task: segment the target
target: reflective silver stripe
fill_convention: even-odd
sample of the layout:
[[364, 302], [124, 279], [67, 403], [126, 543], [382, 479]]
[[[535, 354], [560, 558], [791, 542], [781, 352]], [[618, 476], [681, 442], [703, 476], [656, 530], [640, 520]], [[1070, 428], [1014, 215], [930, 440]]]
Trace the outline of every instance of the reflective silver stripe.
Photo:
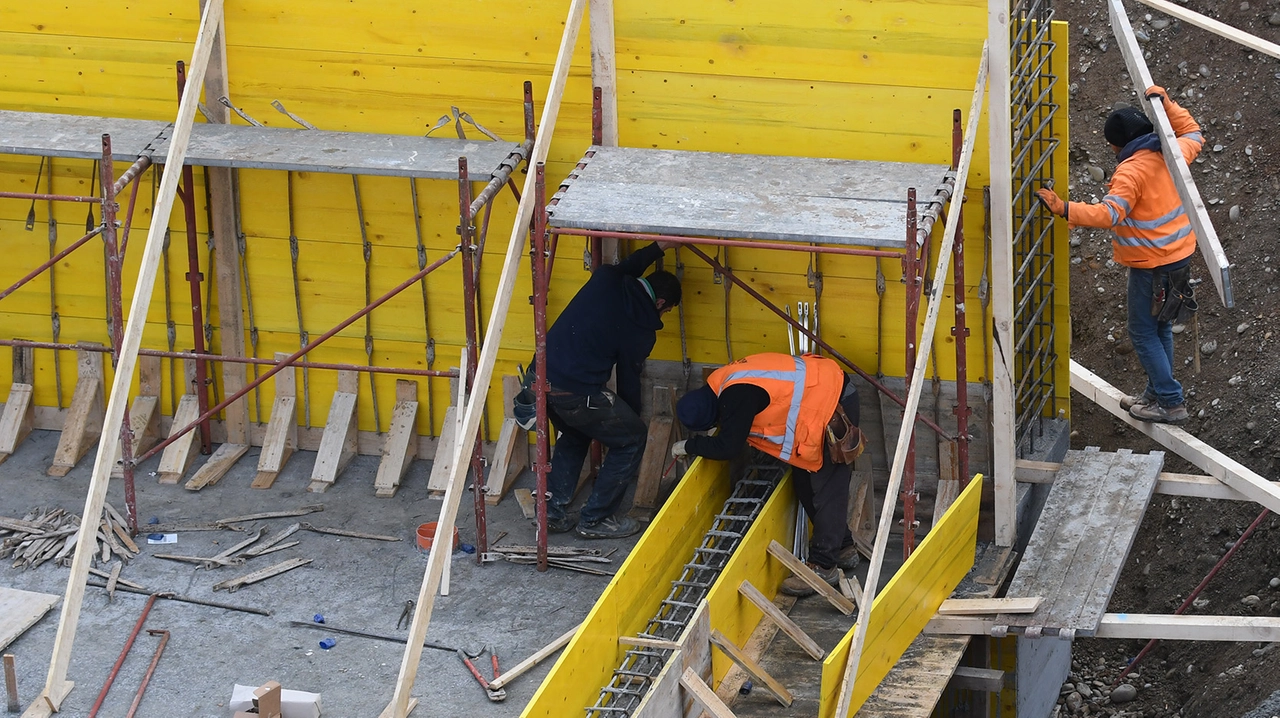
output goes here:
[[1202, 134], [1199, 130], [1182, 135], [1178, 135], [1178, 139], [1187, 139], [1199, 142], [1203, 144], [1204, 139]]
[[1163, 248], [1176, 241], [1186, 237], [1192, 232], [1190, 225], [1187, 225], [1172, 234], [1152, 239], [1133, 237], [1123, 237], [1117, 234], [1116, 241], [1123, 246], [1155, 248]]
[[798, 417], [805, 387], [806, 369], [803, 359], [799, 357], [793, 357], [796, 371], [758, 370], [742, 370], [730, 373], [726, 378], [725, 384], [744, 379], [769, 379], [792, 382], [793, 387], [791, 404], [788, 411], [785, 434], [781, 437], [769, 436], [753, 433], [752, 435], [775, 444], [781, 443], [779, 458], [787, 462], [793, 454]]
[[1152, 229], [1159, 229], [1170, 222], [1179, 218], [1185, 216], [1185, 209], [1180, 203], [1172, 210], [1160, 218], [1148, 220], [1140, 220], [1129, 217], [1121, 223], [1137, 229], [1151, 230]]
[[1108, 194], [1101, 200], [1105, 203], [1109, 200], [1121, 206], [1126, 214], [1131, 211], [1131, 206], [1123, 197], [1112, 194]]

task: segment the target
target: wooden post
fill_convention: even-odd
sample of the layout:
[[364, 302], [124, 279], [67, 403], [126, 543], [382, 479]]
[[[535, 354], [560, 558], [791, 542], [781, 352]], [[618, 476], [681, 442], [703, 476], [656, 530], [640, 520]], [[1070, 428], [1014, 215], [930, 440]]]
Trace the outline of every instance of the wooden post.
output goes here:
[[[536, 172], [530, 171], [526, 176], [515, 218], [474, 380], [472, 393], [463, 418], [463, 428], [454, 447], [451, 475], [438, 522], [438, 535], [450, 536], [454, 528], [458, 508], [465, 489], [465, 479], [474, 445], [512, 297], [516, 293], [515, 283], [533, 211]], [[446, 563], [450, 560], [451, 541], [434, 543], [421, 585], [408, 640], [392, 700], [380, 718], [406, 718], [410, 696], [416, 676], [438, 585]], [[569, 71], [570, 62], [584, 14], [586, 0], [571, 0], [555, 65], [529, 165], [533, 167], [545, 162]]]
[[358, 375], [356, 371], [340, 370], [338, 374], [338, 390], [333, 397], [307, 492], [323, 493], [335, 483], [337, 477], [357, 453], [357, 417]]
[[400, 379], [396, 382], [396, 401], [389, 430], [384, 441], [382, 458], [375, 479], [376, 497], [389, 498], [394, 496], [410, 464], [417, 455], [418, 439], [416, 424], [418, 405], [418, 385], [416, 381]]
[[[46, 473], [51, 476], [65, 476], [88, 451], [100, 435], [103, 412], [104, 379], [102, 353], [81, 349], [76, 351], [78, 356], [78, 374], [76, 386], [52, 464]], [[116, 430], [107, 430], [108, 434], [114, 437], [119, 436]]]
[[655, 386], [653, 394], [653, 413], [648, 430], [647, 441], [638, 472], [637, 486], [634, 498], [634, 508], [631, 513], [636, 518], [651, 519], [658, 504], [662, 473], [670, 458], [668, 451], [673, 431], [674, 420], [671, 414], [674, 390], [669, 387]]
[[988, 21], [988, 56], [990, 83], [988, 110], [991, 216], [991, 296], [992, 328], [994, 335], [991, 372], [992, 382], [992, 415], [995, 540], [998, 546], [1013, 546], [1016, 540], [1016, 485], [1014, 477], [1016, 454], [1016, 400], [1012, 375], [1014, 362], [1012, 191], [1010, 97], [1009, 0], [989, 0]]
[[[928, 294], [928, 307], [903, 417], [915, 416], [918, 409], [941, 306], [940, 293], [948, 273], [963, 198], [971, 163], [988, 73], [988, 47], [984, 44], [967, 121], [960, 161], [957, 166], [956, 180], [934, 274], [935, 281]], [[888, 540], [894, 517], [897, 493], [901, 484], [914, 422], [904, 421], [901, 425], [872, 557], [868, 570], [863, 606], [873, 606]], [[872, 610], [859, 611], [838, 697], [836, 715], [848, 716], [862, 650], [866, 639], [867, 622]], [[1013, 480], [1012, 465], [1009, 478]]]
[[12, 364], [13, 374], [13, 382], [2, 413], [0, 413], [0, 463], [4, 462], [17, 448], [31, 432], [34, 422], [33, 383], [34, 385], [34, 353], [32, 347], [14, 347]]
[[497, 505], [529, 463], [529, 450], [528, 433], [517, 425], [512, 412], [514, 398], [521, 390], [519, 379], [514, 375], [503, 376], [504, 412], [505, 416], [495, 449], [494, 459], [486, 484], [486, 495], [485, 500], [488, 505]]
[[[133, 439], [131, 455], [137, 457], [159, 441], [159, 405], [162, 383], [161, 358], [151, 356], [141, 356], [138, 361], [140, 377], [140, 393], [132, 402], [129, 415]], [[123, 467], [119, 465], [122, 453], [122, 443], [117, 441], [113, 461], [112, 478], [123, 477]]]
[[602, 138], [604, 146], [619, 146], [619, 134], [614, 15], [613, 0], [589, 0], [589, 27], [593, 86], [602, 88]]
[[[166, 447], [162, 453], [157, 471], [159, 484], [177, 484], [195, 460], [193, 445], [198, 432], [192, 431], [182, 436]], [[183, 360], [183, 364], [186, 390], [180, 399], [170, 427], [170, 435], [193, 423], [199, 416], [198, 398], [195, 393], [195, 365], [193, 360]], [[177, 386], [172, 389], [177, 392]]]
[[[191, 129], [215, 30], [222, 18], [222, 0], [210, 0], [204, 10], [188, 70], [188, 81], [182, 95], [146, 240], [139, 266], [139, 276], [134, 290], [100, 435], [99, 447], [82, 515], [86, 520], [82, 526], [90, 524], [88, 518], [101, 516], [110, 478], [112, 450], [123, 416], [161, 255], [164, 231], [167, 226], [190, 137]], [[45, 686], [41, 693], [24, 714], [24, 718], [46, 718], [60, 707], [74, 684], [66, 679], [88, 573], [96, 541], [80, 540], [76, 545]]]
[[[297, 448], [297, 429], [296, 368], [289, 367], [276, 374], [273, 379], [275, 396], [259, 459], [256, 476], [250, 487], [258, 489], [270, 488], [288, 460]], [[287, 353], [276, 353], [274, 358], [278, 363], [288, 357]]]

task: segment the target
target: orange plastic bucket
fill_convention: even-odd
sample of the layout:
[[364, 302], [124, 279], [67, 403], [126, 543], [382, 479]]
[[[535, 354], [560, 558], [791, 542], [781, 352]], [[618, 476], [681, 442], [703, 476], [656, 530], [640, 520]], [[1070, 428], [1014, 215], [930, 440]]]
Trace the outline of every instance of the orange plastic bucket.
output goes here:
[[[417, 528], [417, 544], [419, 548], [424, 551], [429, 551], [432, 547], [437, 529], [437, 522], [429, 522], [421, 525]], [[460, 544], [460, 535], [456, 526], [453, 533], [453, 548], [456, 550]]]

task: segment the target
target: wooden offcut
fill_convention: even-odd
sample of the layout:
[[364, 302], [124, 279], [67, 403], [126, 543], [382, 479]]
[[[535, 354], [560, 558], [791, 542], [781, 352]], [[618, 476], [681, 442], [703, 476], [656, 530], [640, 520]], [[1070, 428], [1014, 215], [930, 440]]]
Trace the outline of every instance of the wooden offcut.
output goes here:
[[376, 497], [387, 498], [394, 496], [410, 464], [417, 455], [418, 438], [416, 428], [418, 385], [416, 381], [396, 380], [396, 401], [389, 430], [385, 438], [382, 457], [374, 483]]
[[235, 464], [248, 450], [248, 446], [244, 444], [238, 444], [224, 443], [219, 446], [208, 459], [184, 485], [187, 490], [198, 491], [208, 486], [216, 484]]
[[102, 432], [104, 389], [103, 360], [101, 352], [78, 349], [78, 369], [77, 382], [73, 397], [52, 463], [47, 472], [49, 476], [65, 476], [91, 448]]
[[938, 609], [938, 615], [976, 615], [1004, 613], [1009, 614], [1019, 614], [1034, 613], [1044, 600], [1041, 596], [1027, 597], [952, 599], [946, 599]]
[[808, 566], [797, 558], [775, 540], [770, 542], [767, 548], [768, 553], [779, 561], [838, 610], [845, 615], [851, 615], [855, 609], [853, 602], [842, 595], [832, 586], [820, 577]]
[[0, 463], [4, 462], [28, 436], [33, 428], [34, 418], [33, 386], [34, 382], [34, 355], [32, 347], [14, 347], [12, 364], [13, 372], [13, 380], [6, 403], [0, 414]]
[[784, 633], [815, 660], [823, 660], [827, 653], [794, 622], [748, 581], [744, 579], [739, 586], [738, 590], [741, 595], [753, 604], [770, 620], [777, 624], [780, 630]]
[[338, 476], [357, 454], [357, 417], [358, 375], [355, 371], [339, 370], [338, 375], [338, 388], [333, 397], [307, 491], [322, 493], [335, 483]]
[[711, 643], [718, 648], [751, 678], [753, 682], [769, 691], [784, 707], [789, 707], [793, 701], [793, 696], [787, 689], [754, 660], [747, 655], [735, 644], [722, 634], [719, 630], [713, 629], [710, 636]]
[[0, 650], [6, 647], [42, 618], [60, 600], [60, 596], [8, 588], [0, 586]]
[[[296, 368], [287, 367], [273, 376], [275, 396], [259, 459], [256, 476], [250, 487], [257, 489], [270, 488], [281, 470], [297, 448], [298, 434], [296, 403]], [[275, 361], [280, 362], [287, 358], [287, 354], [275, 353]]]
[[503, 377], [503, 395], [504, 419], [494, 451], [494, 460], [487, 477], [485, 502], [489, 505], [497, 505], [512, 486], [520, 474], [529, 464], [529, 453], [528, 432], [518, 426], [513, 416], [513, 404], [515, 397], [521, 390], [521, 384], [516, 376], [508, 375]]

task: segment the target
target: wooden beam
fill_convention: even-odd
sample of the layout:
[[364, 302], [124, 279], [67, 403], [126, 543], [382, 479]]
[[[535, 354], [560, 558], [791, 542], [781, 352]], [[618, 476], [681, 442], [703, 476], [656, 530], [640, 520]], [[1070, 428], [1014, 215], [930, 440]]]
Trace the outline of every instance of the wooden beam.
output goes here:
[[[1167, 472], [1162, 472], [1158, 478], [1155, 489], [1156, 493], [1166, 495], [1239, 501], [1251, 501], [1251, 498], [1212, 476]], [[1019, 482], [1045, 484], [1053, 482], [1061, 465], [1057, 463], [1019, 460], [1016, 477]], [[1280, 482], [1272, 481], [1272, 485], [1280, 489]]]
[[1155, 84], [1147, 67], [1141, 47], [1135, 37], [1126, 12], [1121, 0], [1107, 0], [1112, 30], [1142, 105], [1160, 137], [1164, 159], [1196, 237], [1199, 249], [1207, 265], [1219, 297], [1226, 309], [1234, 306], [1233, 292], [1230, 277], [1230, 264], [1226, 256], [1168, 118], [1162, 99], [1147, 99], [1143, 94], [1147, 88]]
[[1001, 598], [945, 599], [938, 610], [938, 615], [978, 615], [1003, 613], [1010, 614], [1025, 614], [1034, 613], [1043, 601], [1042, 597]]
[[1015, 337], [1014, 332], [1012, 198], [1012, 134], [1010, 113], [1011, 101], [1009, 2], [1005, 0], [988, 0], [988, 28], [986, 57], [989, 65], [990, 92], [987, 107], [990, 186], [990, 231], [991, 275], [992, 355], [991, 359], [992, 399], [990, 410], [992, 421], [992, 475], [994, 487], [994, 541], [1001, 546], [1013, 546], [1016, 542], [1017, 513], [1014, 468], [1016, 457], [1016, 401], [1013, 378]]
[[647, 440], [638, 472], [637, 487], [635, 491], [633, 505], [640, 509], [652, 509], [657, 507], [662, 473], [670, 456], [668, 450], [673, 427], [673, 417], [659, 415], [652, 418], [648, 427]]
[[[51, 466], [46, 473], [51, 476], [65, 476], [89, 450], [102, 433], [104, 382], [102, 353], [78, 349], [78, 371], [77, 382], [73, 397]], [[107, 434], [114, 439], [119, 435], [119, 422], [114, 429], [106, 429]]]
[[[440, 532], [446, 536], [452, 534], [459, 504], [464, 493], [470, 454], [477, 436], [512, 297], [516, 294], [515, 284], [533, 211], [536, 172], [532, 169], [546, 160], [570, 67], [570, 63], [584, 14], [586, 0], [571, 0], [536, 139], [515, 217], [474, 379], [473, 390], [463, 418], [463, 429], [455, 443], [450, 477], [438, 523]], [[441, 548], [449, 542], [434, 544], [428, 560], [392, 701], [381, 714], [381, 718], [405, 718], [410, 694], [414, 684], [438, 586], [452, 551]]]
[[540, 649], [511, 668], [504, 670], [501, 676], [490, 682], [490, 689], [495, 690], [501, 688], [533, 668], [539, 663], [568, 644], [581, 626], [581, 623], [570, 629], [551, 643]]
[[26, 438], [34, 427], [34, 404], [33, 400], [34, 370], [34, 350], [30, 347], [13, 347], [12, 358], [13, 382], [2, 413], [0, 413], [0, 463], [4, 462]]
[[593, 86], [602, 88], [602, 138], [604, 146], [619, 146], [619, 133], [614, 15], [613, 0], [589, 0], [589, 28]]
[[[928, 294], [928, 306], [903, 417], [914, 417], [919, 405], [941, 307], [941, 292], [947, 278], [962, 203], [972, 160], [988, 72], [988, 50], [984, 42], [967, 121], [963, 145], [957, 169], [955, 185], [950, 206], [957, 211], [948, 212], [938, 253], [938, 261], [933, 276], [935, 281]], [[864, 605], [874, 605], [887, 544], [893, 523], [897, 496], [901, 485], [914, 422], [903, 420], [901, 424], [876, 540], [864, 590]], [[868, 617], [873, 611], [859, 611], [839, 693], [835, 715], [845, 716], [849, 713], [861, 655], [866, 639]]]
[[841, 594], [789, 551], [774, 539], [767, 547], [767, 552], [779, 561], [842, 613], [847, 616], [852, 614], [855, 608], [851, 600]]
[[768, 690], [784, 707], [789, 707], [793, 702], [794, 698], [787, 688], [774, 678], [761, 666], [754, 660], [747, 655], [735, 644], [725, 636], [717, 629], [713, 629], [710, 635], [710, 642], [724, 653], [729, 659], [749, 676], [754, 683]]
[[1280, 642], [1280, 618], [1268, 616], [1218, 616], [1129, 614], [1106, 613], [1103, 617], [1096, 637], [1100, 638], [1251, 642]]
[[416, 381], [398, 379], [396, 383], [396, 401], [389, 430], [386, 436], [382, 457], [374, 482], [376, 497], [389, 498], [394, 496], [410, 464], [417, 455], [417, 442], [416, 419], [418, 408], [418, 385]]
[[1280, 59], [1280, 45], [1265, 40], [1216, 20], [1164, 0], [1137, 0], [1150, 7], [1182, 21], [1238, 43], [1250, 49]]
[[663, 650], [673, 650], [681, 648], [681, 644], [679, 642], [662, 639], [658, 639], [639, 636], [619, 636], [618, 641], [619, 645], [652, 648]]
[[356, 455], [358, 450], [357, 400], [358, 396], [358, 375], [356, 371], [340, 370], [338, 374], [338, 389], [333, 398], [308, 487], [307, 492], [323, 493], [335, 483], [338, 476]]
[[[174, 484], [178, 483], [194, 461], [196, 453], [193, 449], [193, 443], [198, 432], [193, 430], [182, 436], [166, 447], [162, 453], [157, 471], [159, 484]], [[171, 424], [171, 434], [194, 422], [199, 417], [198, 399], [195, 394], [185, 394], [180, 399]]]
[[486, 504], [495, 505], [499, 503], [529, 463], [529, 450], [528, 433], [517, 425], [513, 416], [513, 402], [521, 387], [518, 377], [511, 375], [502, 377], [503, 393], [504, 419], [494, 451], [494, 461], [490, 469], [486, 484]]
[[736, 718], [731, 710], [707, 685], [692, 667], [687, 667], [680, 678], [680, 684], [692, 699], [695, 705], [694, 715], [698, 713], [697, 708], [714, 718]]
[[[93, 517], [101, 515], [110, 479], [113, 433], [121, 424], [160, 260], [163, 241], [188, 145], [197, 104], [216, 29], [222, 19], [223, 0], [210, 0], [203, 12], [188, 72], [188, 78], [180, 102], [145, 244], [140, 258], [138, 279], [133, 292], [100, 436], [99, 446], [82, 516]], [[44, 690], [24, 714], [24, 718], [40, 718], [58, 709], [74, 685], [66, 679], [89, 569], [96, 542], [81, 539], [76, 545]]]
[[[272, 486], [277, 476], [296, 449], [298, 433], [296, 387], [296, 367], [288, 367], [277, 373], [273, 378], [275, 394], [271, 413], [259, 458], [256, 476], [250, 488], [266, 489]], [[288, 354], [277, 352], [274, 357], [277, 363], [287, 358]]]
[[754, 605], [784, 633], [815, 660], [822, 660], [827, 653], [793, 621], [753, 585], [747, 580], [743, 580], [739, 586], [738, 590], [740, 594]]
[[1103, 408], [1246, 497], [1275, 512], [1280, 512], [1280, 487], [1182, 429], [1175, 426], [1143, 422], [1135, 419], [1119, 407], [1119, 401], [1124, 397], [1123, 393], [1072, 359], [1070, 364], [1072, 388]]

